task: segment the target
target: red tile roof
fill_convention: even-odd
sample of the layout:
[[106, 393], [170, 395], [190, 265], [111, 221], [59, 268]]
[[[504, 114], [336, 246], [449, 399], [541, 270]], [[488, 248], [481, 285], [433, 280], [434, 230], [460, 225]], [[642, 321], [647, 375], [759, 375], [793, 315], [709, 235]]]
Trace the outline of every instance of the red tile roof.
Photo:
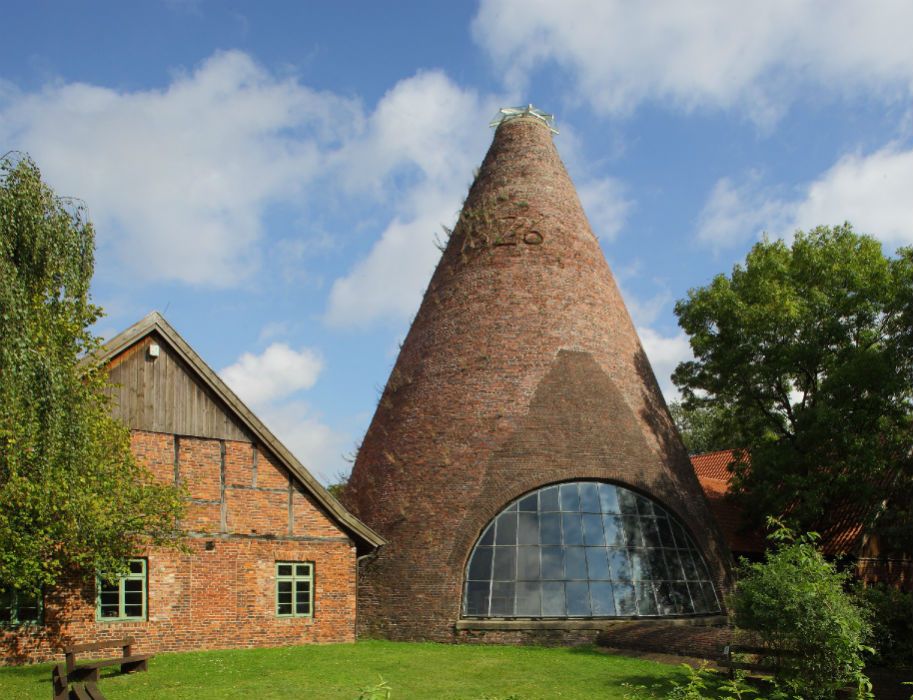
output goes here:
[[[759, 553], [765, 550], [766, 542], [763, 530], [746, 528], [742, 509], [735, 501], [728, 497], [732, 475], [728, 466], [736, 460], [738, 450], [723, 450], [691, 456], [691, 463], [708, 500], [712, 511], [731, 550], [736, 553]], [[864, 509], [852, 504], [845, 504], [834, 509], [831, 514], [829, 526], [820, 528], [820, 550], [827, 555], [856, 554], [863, 531]]]

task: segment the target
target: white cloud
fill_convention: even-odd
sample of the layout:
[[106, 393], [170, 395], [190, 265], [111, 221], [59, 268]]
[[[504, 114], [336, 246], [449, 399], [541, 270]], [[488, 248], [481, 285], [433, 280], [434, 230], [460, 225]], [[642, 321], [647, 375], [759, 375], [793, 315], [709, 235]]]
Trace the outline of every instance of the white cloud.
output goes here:
[[[339, 472], [349, 470], [342, 453], [352, 444], [350, 438], [327, 425], [298, 394], [314, 385], [323, 369], [323, 362], [318, 353], [308, 348], [296, 350], [283, 343], [272, 343], [260, 354], [244, 353], [231, 365], [220, 371], [220, 376], [239, 397], [250, 405], [262, 421], [305, 466], [316, 477], [325, 484], [333, 481]], [[272, 329], [269, 323], [263, 330], [267, 335]]]
[[626, 114], [646, 100], [666, 100], [687, 110], [696, 107], [728, 108], [737, 106], [760, 123], [771, 123], [787, 105], [809, 87], [822, 87], [836, 94], [862, 92], [896, 98], [907, 98], [913, 89], [913, 45], [907, 36], [913, 23], [913, 4], [897, 0], [774, 0], [750, 3], [731, 3], [708, 0], [632, 3], [618, 0], [483, 0], [472, 27], [477, 41], [489, 52], [510, 86], [523, 89], [536, 69], [552, 62], [571, 75], [572, 94], [581, 94], [597, 109], [608, 114]]
[[913, 204], [910, 197], [913, 192], [913, 150], [901, 150], [891, 145], [867, 156], [849, 155], [844, 157], [808, 187], [804, 199], [796, 205], [792, 228], [807, 230], [817, 225], [834, 225], [850, 220], [857, 231], [873, 235], [890, 246], [913, 245]]
[[913, 244], [913, 208], [910, 204], [910, 194], [913, 190], [913, 152], [893, 144], [868, 155], [852, 154], [844, 156], [812, 182], [802, 187], [799, 197], [789, 199], [777, 196], [770, 190], [763, 187], [754, 175], [739, 185], [726, 177], [717, 182], [700, 216], [697, 235], [699, 240], [717, 248], [738, 245], [764, 231], [776, 236], [787, 238], [797, 229], [808, 230], [818, 225], [837, 225], [849, 220], [857, 231], [872, 235], [891, 247]]
[[289, 401], [289, 402], [265, 405], [258, 409], [257, 413], [267, 426], [315, 477], [325, 485], [335, 482], [339, 473], [350, 471], [351, 466], [344, 457], [347, 450], [351, 452], [353, 443], [351, 437], [333, 429], [316, 416], [308, 404], [302, 401]]
[[782, 230], [791, 214], [791, 207], [760, 187], [760, 177], [753, 173], [745, 182], [736, 185], [731, 178], [721, 178], [715, 185], [699, 216], [697, 231], [697, 239], [714, 248], [723, 248], [743, 243], [747, 240], [758, 239], [762, 233]]
[[338, 326], [364, 325], [381, 318], [401, 320], [414, 313], [440, 254], [433, 242], [442, 225], [452, 225], [472, 177], [472, 168], [480, 162], [490, 135], [483, 127], [479, 116], [497, 111], [498, 99], [460, 88], [440, 72], [423, 72], [396, 85], [379, 103], [360, 142], [352, 144], [339, 155], [350, 164], [345, 182], [349, 188], [372, 189], [379, 195], [385, 193], [396, 201], [395, 215], [369, 253], [333, 284], [326, 315], [328, 323]]
[[253, 406], [260, 406], [313, 386], [323, 368], [323, 362], [315, 351], [305, 348], [296, 351], [283, 343], [273, 343], [260, 355], [245, 353], [233, 364], [223, 369], [220, 374], [223, 379], [241, 399]]
[[586, 181], [577, 187], [578, 194], [592, 229], [600, 237], [607, 240], [613, 240], [622, 228], [632, 205], [632, 201], [626, 197], [626, 188], [619, 180], [612, 178], [600, 178]]
[[678, 399], [679, 395], [671, 380], [671, 374], [680, 362], [689, 360], [693, 358], [687, 335], [680, 331], [672, 336], [665, 336], [650, 327], [638, 327], [637, 332], [667, 403]]
[[110, 253], [129, 278], [164, 279], [218, 286], [232, 286], [256, 271], [264, 210], [272, 202], [293, 200], [320, 171], [328, 148], [358, 127], [361, 109], [355, 101], [312, 90], [293, 79], [274, 77], [245, 54], [235, 51], [215, 54], [189, 74], [178, 74], [164, 90], [118, 91], [81, 83], [48, 85], [43, 91], [25, 95], [6, 89], [0, 113], [0, 141], [31, 153], [59, 194], [75, 194], [87, 201], [97, 229], [101, 253]]

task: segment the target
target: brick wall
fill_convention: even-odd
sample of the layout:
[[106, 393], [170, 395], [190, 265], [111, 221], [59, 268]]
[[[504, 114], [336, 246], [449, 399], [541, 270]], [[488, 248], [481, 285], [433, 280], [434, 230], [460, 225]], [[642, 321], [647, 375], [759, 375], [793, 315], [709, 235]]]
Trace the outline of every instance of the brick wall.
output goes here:
[[[63, 645], [132, 636], [137, 640], [136, 651], [145, 652], [355, 641], [356, 551], [352, 542], [281, 467], [277, 459], [250, 443], [202, 439], [135, 431], [131, 439], [134, 452], [161, 481], [173, 482], [176, 477], [187, 486], [192, 500], [188, 505], [186, 552], [154, 547], [136, 554], [148, 560], [148, 617], [140, 622], [96, 622], [94, 576], [84, 580], [72, 579], [44, 596], [44, 624], [0, 631], [0, 661], [9, 664], [57, 658]], [[281, 618], [276, 616], [275, 561], [314, 562], [314, 612], [312, 618]]]

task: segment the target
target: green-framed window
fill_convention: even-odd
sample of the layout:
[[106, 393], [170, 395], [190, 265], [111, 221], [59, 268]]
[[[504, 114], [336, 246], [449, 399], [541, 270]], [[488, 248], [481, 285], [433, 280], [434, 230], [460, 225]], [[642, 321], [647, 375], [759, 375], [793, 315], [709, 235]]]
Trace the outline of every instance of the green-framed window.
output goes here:
[[313, 613], [314, 571], [314, 563], [306, 562], [276, 562], [276, 615], [282, 617], [312, 617]]
[[128, 563], [128, 574], [109, 582], [100, 574], [97, 579], [97, 604], [96, 617], [98, 621], [145, 620], [147, 615], [147, 563], [145, 559], [131, 559]]
[[26, 593], [12, 589], [0, 589], [0, 626], [11, 626], [25, 624], [37, 624], [41, 623], [42, 605], [41, 594]]

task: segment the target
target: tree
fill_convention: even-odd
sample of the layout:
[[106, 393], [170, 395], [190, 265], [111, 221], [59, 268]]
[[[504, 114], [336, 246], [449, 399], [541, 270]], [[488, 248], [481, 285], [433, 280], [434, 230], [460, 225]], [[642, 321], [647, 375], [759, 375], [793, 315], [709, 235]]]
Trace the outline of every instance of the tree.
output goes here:
[[89, 330], [102, 311], [89, 301], [89, 288], [94, 266], [94, 231], [83, 218], [83, 209], [58, 198], [42, 180], [38, 168], [27, 156], [16, 162], [7, 156], [0, 160], [0, 587], [33, 594], [43, 587], [52, 587], [71, 571], [122, 573], [125, 559], [144, 543], [176, 543], [183, 500], [175, 488], [154, 483], [149, 472], [137, 464], [131, 452], [128, 429], [111, 417], [105, 391], [107, 375], [90, 357], [100, 342]]
[[913, 285], [913, 250], [901, 249], [896, 257], [886, 257], [876, 239], [856, 234], [849, 224], [832, 228], [820, 227], [807, 233], [797, 232], [792, 244], [764, 239], [752, 248], [743, 264], [735, 266], [730, 276], [718, 275], [708, 286], [692, 290], [674, 307], [681, 326], [689, 335], [695, 360], [680, 364], [672, 377], [683, 393], [683, 404], [688, 410], [709, 409], [727, 414], [724, 437], [731, 447], [747, 448], [752, 464], [735, 464], [733, 488], [757, 523], [767, 515], [787, 515], [800, 530], [820, 528], [833, 508], [850, 503], [870, 524], [880, 513], [885, 523], [904, 511], [895, 494], [910, 493], [913, 476], [910, 460], [913, 350], [911, 344]]
[[714, 404], [703, 404], [686, 407], [681, 401], [674, 401], [669, 404], [670, 413], [687, 449], [691, 455], [728, 449], [732, 449], [733, 445], [730, 441], [731, 430], [729, 424], [729, 413], [724, 409]]
[[736, 627], [754, 632], [777, 659], [775, 677], [778, 687], [792, 697], [819, 700], [835, 697], [836, 691], [848, 685], [854, 685], [861, 691], [871, 690], [864, 673], [863, 646], [870, 632], [865, 615], [845, 589], [848, 575], [840, 572], [815, 549], [815, 534], [797, 537], [789, 529], [774, 521], [771, 536], [775, 548], [766, 552], [765, 561], [750, 564], [743, 560], [741, 573], [730, 603]]

